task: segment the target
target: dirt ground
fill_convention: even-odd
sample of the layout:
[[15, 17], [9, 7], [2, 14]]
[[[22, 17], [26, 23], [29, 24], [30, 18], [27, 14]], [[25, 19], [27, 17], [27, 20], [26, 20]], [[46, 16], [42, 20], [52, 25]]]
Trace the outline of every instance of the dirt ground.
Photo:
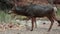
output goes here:
[[[33, 31], [30, 31], [31, 26], [27, 26], [27, 28], [26, 27], [22, 28], [20, 31], [19, 29], [8, 29], [4, 31], [0, 31], [0, 34], [60, 34], [60, 27], [59, 28], [57, 22], [55, 22], [50, 32], [47, 32], [50, 25], [50, 23], [46, 23], [47, 24], [39, 23], [39, 25], [37, 25], [38, 27], [37, 28], [34, 28], [34, 30]], [[37, 22], [38, 23], [38, 22]]]

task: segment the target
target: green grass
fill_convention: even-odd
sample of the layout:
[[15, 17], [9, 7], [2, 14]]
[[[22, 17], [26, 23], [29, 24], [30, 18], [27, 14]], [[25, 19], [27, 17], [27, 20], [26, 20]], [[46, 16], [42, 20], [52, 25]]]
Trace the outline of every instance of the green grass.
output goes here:
[[58, 15], [60, 16], [60, 9], [58, 9], [57, 14]]
[[7, 14], [2, 11], [0, 11], [0, 23], [5, 22], [9, 22], [11, 19], [10, 15]]

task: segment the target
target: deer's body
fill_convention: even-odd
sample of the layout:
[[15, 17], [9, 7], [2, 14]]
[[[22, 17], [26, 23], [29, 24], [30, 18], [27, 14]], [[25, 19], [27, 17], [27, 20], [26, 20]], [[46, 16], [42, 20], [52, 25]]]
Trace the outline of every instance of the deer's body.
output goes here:
[[[53, 7], [52, 6], [48, 6], [38, 5], [30, 5], [32, 6], [22, 7], [15, 7], [15, 13], [19, 15], [21, 15], [33, 17], [42, 17], [46, 16], [52, 12], [53, 12], [52, 9], [53, 11]], [[14, 9], [13, 8], [13, 10], [14, 10]]]
[[[16, 6], [12, 8], [11, 12], [8, 13], [14, 13], [18, 15], [21, 15], [26, 16], [31, 19], [32, 19], [31, 22], [32, 20], [31, 24], [32, 22], [32, 27], [31, 31], [32, 31], [34, 26], [34, 22], [36, 21], [36, 17], [47, 17], [51, 22], [51, 23], [50, 27], [48, 31], [50, 31], [50, 29], [51, 29], [55, 19], [57, 21], [59, 20], [56, 19], [54, 7], [50, 5], [44, 5], [46, 6], [42, 5], [30, 4], [32, 5], [24, 6], [20, 7], [22, 6]], [[59, 23], [60, 23], [60, 22], [59, 22]]]

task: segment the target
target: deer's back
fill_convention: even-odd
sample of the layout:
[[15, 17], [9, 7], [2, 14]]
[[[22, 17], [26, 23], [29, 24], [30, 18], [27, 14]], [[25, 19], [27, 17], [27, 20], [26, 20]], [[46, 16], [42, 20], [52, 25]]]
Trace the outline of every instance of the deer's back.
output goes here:
[[35, 6], [31, 6], [27, 9], [26, 13], [31, 16], [40, 17], [48, 15], [52, 13], [53, 11], [52, 12], [53, 8], [52, 6], [48, 6], [38, 5], [33, 5]]

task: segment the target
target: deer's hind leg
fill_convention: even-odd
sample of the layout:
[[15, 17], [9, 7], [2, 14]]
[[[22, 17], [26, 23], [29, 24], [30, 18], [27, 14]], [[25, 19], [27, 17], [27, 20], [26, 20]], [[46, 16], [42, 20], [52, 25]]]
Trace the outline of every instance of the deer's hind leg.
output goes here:
[[53, 16], [49, 16], [48, 18], [51, 22], [51, 24], [48, 30], [48, 33], [50, 31], [53, 25], [54, 21], [55, 20], [51, 17]]

